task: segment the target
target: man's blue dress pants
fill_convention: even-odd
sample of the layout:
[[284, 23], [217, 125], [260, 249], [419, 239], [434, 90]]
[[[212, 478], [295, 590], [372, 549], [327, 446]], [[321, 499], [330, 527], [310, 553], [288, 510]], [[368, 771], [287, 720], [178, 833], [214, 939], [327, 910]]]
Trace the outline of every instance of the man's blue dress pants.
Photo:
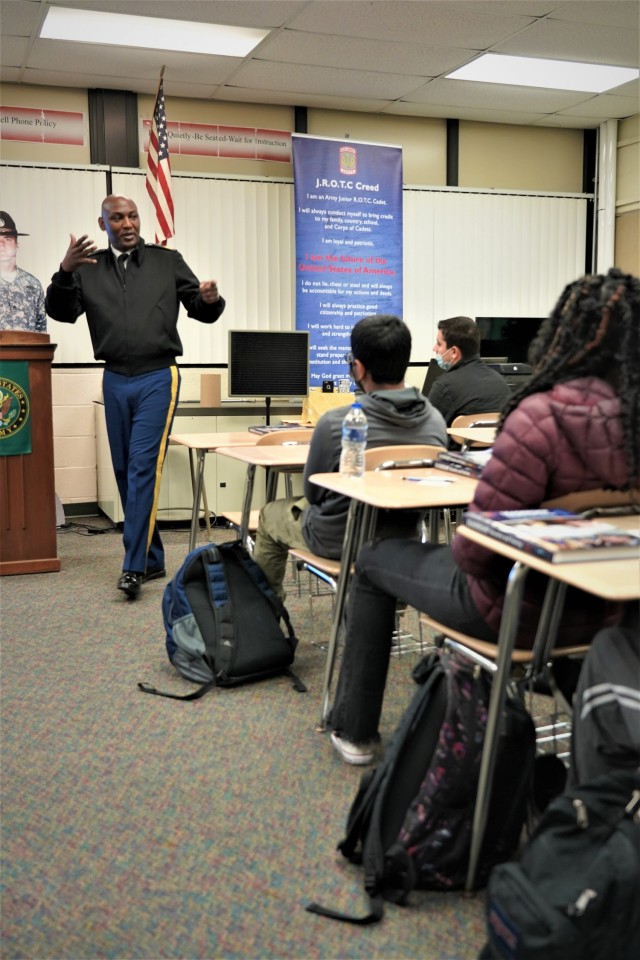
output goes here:
[[162, 470], [179, 395], [180, 375], [176, 365], [134, 377], [128, 377], [105, 370], [103, 380], [103, 392], [107, 430], [113, 467], [124, 513], [123, 543], [125, 551], [123, 570], [141, 573], [165, 567], [164, 549], [156, 521]]

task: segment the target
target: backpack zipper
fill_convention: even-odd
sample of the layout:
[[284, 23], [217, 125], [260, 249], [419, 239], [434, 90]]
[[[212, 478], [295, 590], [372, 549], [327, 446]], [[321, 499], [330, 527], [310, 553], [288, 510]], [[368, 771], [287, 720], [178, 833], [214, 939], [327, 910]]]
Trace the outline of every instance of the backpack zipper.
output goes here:
[[572, 805], [575, 812], [577, 826], [583, 829], [588, 829], [589, 823], [587, 808], [583, 801], [577, 797], [572, 800]]

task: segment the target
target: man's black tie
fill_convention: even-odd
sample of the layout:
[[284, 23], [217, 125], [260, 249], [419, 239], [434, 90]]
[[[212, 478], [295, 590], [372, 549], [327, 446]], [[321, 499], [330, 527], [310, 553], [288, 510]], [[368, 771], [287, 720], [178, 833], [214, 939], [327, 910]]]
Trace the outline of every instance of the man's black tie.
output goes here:
[[126, 262], [131, 254], [125, 253], [120, 256], [117, 261], [118, 269], [120, 273], [122, 279], [124, 284], [126, 277]]

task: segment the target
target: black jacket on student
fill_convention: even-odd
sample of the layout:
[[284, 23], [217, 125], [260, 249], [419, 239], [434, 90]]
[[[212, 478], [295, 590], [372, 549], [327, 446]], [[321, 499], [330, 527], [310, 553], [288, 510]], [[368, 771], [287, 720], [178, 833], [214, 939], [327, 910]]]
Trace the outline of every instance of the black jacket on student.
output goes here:
[[435, 381], [429, 393], [429, 402], [440, 411], [448, 428], [457, 416], [471, 414], [501, 411], [511, 393], [509, 385], [503, 376], [481, 361], [479, 355], [466, 360], [462, 360]]

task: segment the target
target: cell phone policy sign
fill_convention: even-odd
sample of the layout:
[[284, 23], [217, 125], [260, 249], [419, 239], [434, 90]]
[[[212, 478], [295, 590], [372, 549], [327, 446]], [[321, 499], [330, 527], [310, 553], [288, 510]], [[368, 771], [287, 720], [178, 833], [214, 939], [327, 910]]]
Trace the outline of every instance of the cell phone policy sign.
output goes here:
[[7, 106], [0, 106], [0, 140], [39, 143], [85, 146], [85, 122], [83, 113]]

